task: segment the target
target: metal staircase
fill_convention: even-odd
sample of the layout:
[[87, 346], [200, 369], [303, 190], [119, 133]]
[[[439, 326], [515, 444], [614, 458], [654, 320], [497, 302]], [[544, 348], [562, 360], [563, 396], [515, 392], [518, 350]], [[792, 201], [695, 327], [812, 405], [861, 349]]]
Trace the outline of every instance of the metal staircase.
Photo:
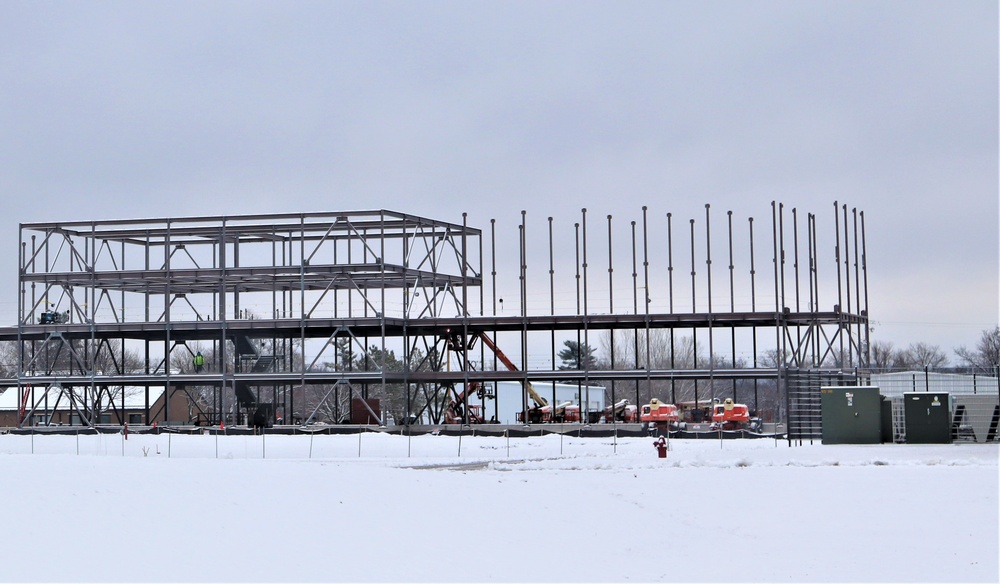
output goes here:
[[[275, 359], [275, 355], [262, 355], [247, 335], [234, 335], [233, 340], [241, 367], [240, 370], [255, 373], [263, 373], [273, 370]], [[239, 406], [248, 409], [255, 409], [258, 405], [257, 399], [248, 382], [242, 381], [237, 381], [234, 388]]]
[[822, 440], [822, 414], [821, 387], [828, 386], [856, 385], [856, 375], [835, 371], [827, 371], [786, 369], [783, 374], [786, 388], [788, 414], [787, 415], [788, 425], [787, 436], [789, 440]]

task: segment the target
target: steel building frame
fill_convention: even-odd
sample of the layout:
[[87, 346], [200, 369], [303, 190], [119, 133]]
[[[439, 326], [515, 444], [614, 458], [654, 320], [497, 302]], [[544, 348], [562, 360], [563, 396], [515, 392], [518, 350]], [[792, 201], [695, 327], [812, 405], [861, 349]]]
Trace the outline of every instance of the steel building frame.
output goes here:
[[[505, 313], [499, 289], [515, 280], [498, 268], [498, 251], [513, 251], [509, 238], [497, 245], [496, 221], [490, 221], [489, 239], [466, 222], [452, 223], [384, 210], [20, 224], [17, 328], [0, 329], [0, 341], [18, 342], [17, 379], [3, 381], [23, 395], [20, 425], [51, 401], [68, 400], [84, 425], [98, 424], [97, 414], [127, 386], [147, 388], [146, 421], [150, 420], [149, 386], [165, 386], [171, 392], [210, 388], [200, 396], [201, 421], [239, 423], [264, 403], [273, 422], [281, 409], [295, 413], [296, 389], [321, 386], [325, 396], [293, 421], [308, 424], [331, 395], [337, 409], [346, 397], [367, 397], [369, 388], [398, 384], [405, 388], [406, 413], [440, 422], [444, 402], [470, 398], [454, 388], [499, 381], [605, 383], [640, 400], [640, 384], [693, 382], [695, 395], [716, 397], [727, 389], [767, 381], [800, 390], [799, 371], [821, 376], [824, 383], [853, 381], [855, 369], [868, 367], [868, 302], [863, 213], [834, 203], [832, 254], [819, 244], [817, 215], [809, 213], [801, 226], [798, 210], [771, 203], [770, 278], [758, 274], [753, 217], [748, 219], [746, 240], [726, 213], [728, 306], [713, 283], [711, 207], [706, 204], [704, 222], [690, 219], [690, 237], [675, 237], [672, 215], [655, 229], [646, 207], [619, 244], [609, 215], [596, 247], [586, 208], [574, 224], [573, 288], [576, 293], [575, 309], [556, 311], [556, 259], [567, 265], [569, 258], [555, 252], [553, 218], [548, 217], [548, 307], [539, 302], [529, 275], [527, 214], [522, 211], [518, 234], [517, 314]], [[556, 366], [556, 340], [576, 338], [590, 347], [592, 335], [631, 335], [632, 352], [616, 356], [616, 342], [610, 343], [610, 362], [599, 369], [567, 370]], [[749, 242], [749, 310], [737, 310], [734, 242]], [[476, 339], [485, 334], [510, 353], [518, 370], [502, 370]], [[673, 261], [690, 244], [690, 311], [681, 311], [681, 261]], [[652, 362], [650, 337], [657, 330], [670, 337], [670, 366]], [[811, 410], [799, 411], [800, 395], [784, 392], [790, 435]], [[686, 332], [692, 337], [695, 363], [676, 365], [677, 339]], [[631, 282], [620, 288], [614, 281], [614, 264], [630, 248]], [[190, 357], [203, 348], [212, 357], [204, 372], [189, 371]], [[737, 339], [752, 344], [752, 360], [737, 360]], [[715, 341], [730, 340], [731, 360], [721, 363]], [[707, 362], [698, 363], [698, 335], [709, 344]], [[606, 264], [607, 287], [593, 274], [597, 260]], [[821, 258], [832, 257], [836, 279], [821, 270]], [[653, 310], [652, 286], [664, 289], [657, 297], [667, 310]], [[121, 358], [126, 347], [141, 357], [137, 365]], [[758, 289], [766, 287], [773, 303], [757, 302]], [[544, 365], [536, 365], [533, 353], [551, 351]], [[769, 352], [758, 345], [761, 338], [773, 341]], [[387, 363], [398, 349], [400, 367]], [[832, 309], [821, 310], [820, 293]], [[384, 425], [383, 412], [369, 412]]]

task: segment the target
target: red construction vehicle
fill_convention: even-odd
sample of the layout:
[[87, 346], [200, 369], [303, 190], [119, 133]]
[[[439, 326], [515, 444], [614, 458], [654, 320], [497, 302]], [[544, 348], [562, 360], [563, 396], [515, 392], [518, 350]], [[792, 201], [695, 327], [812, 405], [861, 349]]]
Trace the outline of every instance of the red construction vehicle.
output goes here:
[[[572, 401], [566, 401], [554, 406], [546, 405], [537, 410], [541, 413], [541, 421], [546, 422], [558, 422], [579, 421], [579, 407], [574, 405]], [[517, 420], [521, 421], [523, 417], [519, 412]]]
[[750, 417], [748, 407], [744, 404], [735, 404], [731, 398], [727, 398], [721, 403], [716, 403], [713, 407], [712, 421], [714, 430], [720, 427], [725, 430], [734, 430], [749, 422]]
[[726, 398], [723, 402], [715, 404], [713, 408], [712, 421], [712, 429], [733, 430], [747, 430], [759, 432], [761, 428], [761, 420], [758, 418], [751, 418], [748, 405], [736, 403], [730, 398]]
[[649, 404], [643, 405], [640, 411], [639, 417], [639, 421], [643, 423], [645, 428], [655, 428], [661, 431], [665, 431], [676, 430], [680, 428], [680, 411], [676, 405], [663, 403], [656, 398], [652, 398]]
[[480, 405], [468, 404], [468, 413], [464, 416], [464, 396], [465, 392], [459, 395], [457, 400], [450, 401], [444, 412], [444, 420], [446, 424], [481, 424], [485, 422], [482, 416], [482, 409]]
[[637, 417], [637, 406], [631, 405], [628, 399], [622, 399], [612, 405], [605, 408], [601, 413], [605, 423], [621, 422], [628, 423], [635, 422]]

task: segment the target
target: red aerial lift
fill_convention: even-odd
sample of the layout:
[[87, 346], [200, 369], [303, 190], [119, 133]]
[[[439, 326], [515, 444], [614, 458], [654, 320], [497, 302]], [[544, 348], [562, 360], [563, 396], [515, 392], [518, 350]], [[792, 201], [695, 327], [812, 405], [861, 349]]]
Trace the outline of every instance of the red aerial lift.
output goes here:
[[628, 423], [635, 422], [638, 415], [637, 406], [630, 404], [629, 399], [622, 399], [612, 405], [605, 408], [601, 413], [606, 423], [621, 422]]
[[642, 406], [639, 416], [639, 420], [643, 423], [645, 427], [654, 427], [662, 432], [665, 432], [679, 429], [680, 412], [676, 405], [664, 403], [656, 398], [652, 398], [649, 404]]
[[[467, 416], [463, 415], [464, 405], [468, 395], [476, 394], [482, 387], [478, 382], [470, 382], [461, 393], [457, 393], [454, 399], [450, 401], [445, 411], [445, 423], [462, 423], [477, 424], [485, 422], [479, 406], [468, 404], [469, 411]], [[528, 421], [534, 423], [552, 421], [557, 415], [545, 399], [537, 392], [529, 381], [525, 380], [524, 385], [534, 405], [528, 408], [527, 412], [518, 412], [517, 421]], [[519, 371], [515, 364], [496, 346], [484, 331], [473, 335], [472, 340], [479, 338], [486, 347], [490, 349], [505, 366], [509, 371]], [[449, 333], [448, 342], [454, 348], [461, 346], [461, 339]], [[565, 409], [568, 404], [560, 404], [555, 410]], [[467, 348], [472, 346], [471, 340]]]

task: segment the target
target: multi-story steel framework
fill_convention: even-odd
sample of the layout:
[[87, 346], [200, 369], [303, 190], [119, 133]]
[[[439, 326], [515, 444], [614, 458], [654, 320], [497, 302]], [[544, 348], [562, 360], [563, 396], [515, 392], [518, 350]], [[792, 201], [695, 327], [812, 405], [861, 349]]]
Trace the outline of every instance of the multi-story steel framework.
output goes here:
[[[530, 281], [527, 214], [522, 211], [516, 247], [491, 221], [488, 236], [466, 222], [452, 223], [388, 211], [367, 211], [36, 223], [21, 224], [17, 328], [0, 329], [0, 340], [18, 342], [17, 379], [4, 381], [22, 394], [21, 422], [55, 403], [70, 403], [82, 424], [95, 425], [103, 405], [112, 407], [125, 388], [163, 386], [189, 395], [191, 412], [162, 412], [167, 420], [240, 423], [246, 414], [309, 424], [325, 411], [336, 421], [351, 398], [394, 394], [405, 420], [441, 421], [450, 401], [465, 415], [477, 394], [455, 388], [484, 388], [491, 382], [517, 380], [543, 394], [546, 382], [604, 383], [612, 395], [642, 401], [657, 392], [697, 400], [728, 395], [760, 406], [757, 390], [764, 385], [780, 391], [775, 420], [788, 422], [790, 435], [809, 437], [816, 413], [819, 384], [852, 382], [855, 368], [867, 366], [868, 303], [863, 214], [835, 203], [828, 231], [819, 230], [817, 217], [772, 202], [768, 229], [755, 231], [754, 218], [737, 228], [729, 211], [725, 228], [712, 231], [711, 209], [676, 232], [671, 213], [654, 221], [645, 207], [623, 236], [613, 231], [612, 216], [589, 227], [586, 209], [574, 223], [572, 246], [555, 245], [553, 217], [547, 220], [547, 278]], [[600, 366], [581, 359], [581, 369], [566, 369], [556, 358], [566, 340], [588, 347], [603, 342], [608, 354]], [[503, 272], [503, 257], [517, 250], [517, 273]], [[493, 346], [502, 347], [511, 368], [500, 367]], [[615, 261], [632, 269], [615, 282]], [[713, 267], [713, 250], [726, 262], [723, 269]], [[192, 357], [202, 351], [207, 361], [194, 368]], [[369, 415], [385, 424], [384, 412], [371, 410]], [[820, 258], [835, 260], [825, 272]]]

